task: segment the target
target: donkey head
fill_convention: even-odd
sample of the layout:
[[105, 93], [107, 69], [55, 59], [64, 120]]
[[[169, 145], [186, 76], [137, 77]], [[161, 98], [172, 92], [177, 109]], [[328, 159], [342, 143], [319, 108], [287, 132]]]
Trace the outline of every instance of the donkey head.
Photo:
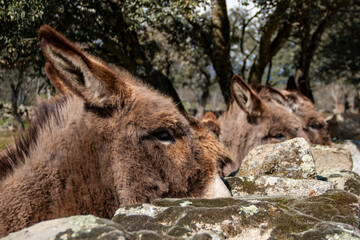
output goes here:
[[42, 26], [38, 33], [41, 46], [47, 61], [46, 72], [53, 84], [63, 93], [69, 93], [75, 95], [77, 100], [83, 104], [81, 112], [85, 126], [90, 130], [97, 139], [96, 154], [101, 165], [109, 174], [107, 182], [113, 182], [117, 194], [116, 199], [122, 204], [145, 202], [158, 197], [212, 197], [229, 196], [229, 192], [218, 176], [216, 165], [219, 159], [228, 158], [227, 153], [217, 149], [221, 145], [212, 134], [205, 134], [201, 128], [193, 127], [187, 118], [180, 113], [170, 98], [164, 96], [142, 84], [129, 73], [109, 66], [98, 59], [85, 53], [54, 30], [48, 26]]
[[213, 132], [216, 136], [219, 136], [220, 134], [221, 129], [220, 128], [220, 123], [214, 113], [210, 112], [206, 112], [203, 116], [199, 118], [199, 122], [201, 126], [208, 129]]
[[260, 86], [262, 87], [257, 87], [260, 96], [261, 96], [268, 101], [274, 100], [288, 109], [300, 118], [304, 126], [304, 130], [308, 137], [310, 142], [314, 144], [330, 145], [331, 141], [330, 134], [329, 135], [327, 124], [320, 112], [316, 111], [314, 104], [307, 97], [303, 95], [299, 89], [290, 91], [286, 90], [281, 90], [270, 87]]
[[274, 101], [266, 101], [254, 91], [250, 87], [240, 76], [234, 74], [232, 81], [231, 89], [233, 99], [228, 109], [220, 118], [221, 129], [220, 140], [229, 148], [230, 154], [234, 161], [232, 168], [233, 172], [238, 169], [242, 160], [251, 149], [256, 146], [269, 143], [275, 143], [297, 137], [303, 137], [307, 139], [301, 120], [297, 116], [293, 114], [284, 107]]

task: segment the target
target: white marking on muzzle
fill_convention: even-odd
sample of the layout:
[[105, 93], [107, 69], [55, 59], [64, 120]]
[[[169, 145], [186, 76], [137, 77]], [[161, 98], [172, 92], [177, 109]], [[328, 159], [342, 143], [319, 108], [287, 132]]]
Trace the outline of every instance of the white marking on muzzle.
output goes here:
[[223, 182], [218, 174], [216, 174], [213, 179], [213, 183], [211, 184], [207, 190], [207, 191], [204, 196], [206, 198], [216, 198], [227, 197], [231, 197], [231, 194], [229, 190], [226, 186], [224, 182]]

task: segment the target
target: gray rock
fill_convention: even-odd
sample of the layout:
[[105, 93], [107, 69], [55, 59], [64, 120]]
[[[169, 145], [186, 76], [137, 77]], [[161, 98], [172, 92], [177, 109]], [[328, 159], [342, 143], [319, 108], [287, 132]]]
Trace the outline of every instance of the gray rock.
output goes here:
[[333, 147], [318, 145], [313, 145], [311, 148], [315, 162], [315, 167], [318, 174], [320, 174], [324, 171], [335, 170], [344, 170], [351, 171], [353, 168], [353, 160], [350, 152], [347, 150], [337, 147]]
[[[351, 156], [352, 156], [353, 168], [351, 169], [352, 171], [358, 173], [356, 174], [360, 174], [360, 146], [355, 144], [356, 142], [355, 140], [351, 141], [352, 140], [347, 140], [340, 142], [336, 143], [332, 143], [332, 147], [335, 147], [344, 149], [350, 152]], [[357, 142], [359, 142], [358, 140]]]
[[129, 206], [119, 209], [113, 220], [124, 226], [129, 232], [134, 233], [141, 230], [145, 230], [155, 232], [165, 238], [172, 239], [278, 239], [321, 239], [341, 237], [350, 237], [354, 239], [360, 239], [360, 234], [356, 229], [358, 225], [359, 201], [355, 195], [342, 191], [329, 191], [320, 196], [302, 198], [296, 197], [274, 197], [256, 196], [238, 197], [218, 199], [159, 199], [150, 204], [141, 204]]
[[249, 153], [243, 160], [237, 176], [259, 176], [268, 175], [278, 177], [284, 177], [296, 179], [304, 179], [311, 178], [315, 179], [316, 173], [314, 160], [308, 142], [303, 138], [296, 138], [277, 144], [268, 144], [259, 146], [252, 149]]
[[123, 227], [119, 224], [109, 220], [100, 218], [90, 215], [83, 215], [81, 216], [74, 216], [46, 221], [41, 222], [32, 226], [11, 234], [4, 238], [1, 239], [6, 240], [17, 240], [21, 239], [36, 240], [48, 240], [55, 239], [59, 240], [66, 239], [91, 239], [108, 240], [115, 239], [124, 240], [130, 238], [124, 231]]
[[333, 170], [335, 171], [327, 171], [322, 173], [323, 177], [327, 178], [327, 181], [333, 183], [337, 189], [344, 190], [352, 193], [355, 194], [360, 197], [360, 177], [357, 173], [349, 171], [341, 170], [343, 171], [339, 171]]
[[185, 239], [201, 240], [216, 239], [360, 239], [360, 234], [357, 228], [359, 221], [358, 217], [359, 209], [359, 201], [356, 196], [345, 191], [331, 190], [319, 196], [309, 197], [303, 197], [283, 196], [279, 197], [261, 196], [253, 196], [213, 199], [162, 199], [156, 200], [151, 204], [139, 204], [123, 207], [118, 210], [112, 221], [91, 216], [76, 216], [52, 220], [39, 223], [15, 233], [11, 234], [3, 239], [99, 239], [103, 240], [122, 239], [134, 240], [139, 239], [153, 240], [162, 239], [176, 240]]
[[309, 196], [321, 195], [327, 191], [335, 188], [335, 184], [331, 182], [321, 181], [316, 180], [312, 179], [296, 179], [284, 178], [269, 176], [261, 176], [259, 177], [237, 177], [227, 178], [228, 181], [231, 187], [233, 196], [257, 195], [270, 196], [277, 196], [281, 195], [288, 196]]

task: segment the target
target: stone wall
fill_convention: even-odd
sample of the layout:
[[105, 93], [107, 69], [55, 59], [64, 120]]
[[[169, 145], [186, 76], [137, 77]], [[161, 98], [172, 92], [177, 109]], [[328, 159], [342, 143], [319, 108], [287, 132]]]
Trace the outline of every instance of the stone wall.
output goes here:
[[3, 239], [139, 239], [244, 239], [360, 239], [359, 216], [360, 176], [358, 175], [359, 163], [355, 156], [358, 152], [349, 153], [343, 146], [337, 145], [330, 147], [310, 146], [303, 138], [296, 138], [280, 144], [271, 144], [258, 147], [252, 150], [244, 160], [238, 175], [227, 179], [232, 189], [233, 197], [217, 199], [159, 199], [149, 203], [131, 205], [122, 207], [117, 210], [112, 220], [102, 219], [91, 215], [83, 216], [75, 216], [42, 222], [23, 230], [11, 234]]

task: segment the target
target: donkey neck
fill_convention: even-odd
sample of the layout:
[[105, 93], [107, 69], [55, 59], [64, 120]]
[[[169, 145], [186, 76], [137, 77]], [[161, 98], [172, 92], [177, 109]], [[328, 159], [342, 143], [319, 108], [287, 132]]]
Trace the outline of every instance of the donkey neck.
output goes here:
[[[108, 177], [103, 177], [106, 170], [106, 163], [99, 161], [99, 156], [104, 153], [97, 151], [102, 147], [97, 145], [99, 138], [98, 132], [92, 131], [86, 122], [86, 114], [83, 109], [83, 102], [75, 97], [70, 97], [69, 102], [56, 111], [61, 115], [57, 116], [50, 114], [42, 127], [38, 127], [35, 144], [29, 144], [28, 154], [23, 154], [23, 160], [14, 167], [0, 183], [0, 206], [3, 210], [0, 216], [0, 229], [3, 222], [13, 222], [14, 229], [4, 229], [5, 232], [17, 230], [15, 226], [21, 226], [25, 220], [28, 225], [42, 220], [57, 217], [63, 217], [75, 214], [93, 214], [97, 216], [110, 218], [118, 205], [112, 186], [108, 184], [112, 174], [108, 171]], [[6, 214], [6, 209], [18, 209], [16, 213], [12, 214], [12, 220]]]
[[51, 134], [61, 128], [65, 124], [66, 120], [69, 116], [68, 112], [66, 108], [69, 108], [69, 102], [71, 102], [73, 97], [69, 95], [67, 96], [56, 97], [49, 101], [39, 101], [37, 107], [35, 110], [35, 117], [26, 133], [19, 136], [15, 141], [16, 142], [0, 153], [0, 181], [9, 174], [13, 172], [15, 168], [25, 163], [25, 159], [28, 158], [31, 152], [36, 152], [39, 145], [39, 139], [44, 138], [45, 135]]
[[245, 151], [247, 151], [246, 146], [248, 143], [247, 134], [248, 136], [248, 131], [251, 131], [251, 126], [248, 122], [247, 115], [238, 105], [236, 101], [232, 101], [227, 111], [224, 112], [219, 119], [221, 131], [220, 137], [220, 141], [229, 149], [230, 154], [233, 159], [242, 159], [245, 155]]

